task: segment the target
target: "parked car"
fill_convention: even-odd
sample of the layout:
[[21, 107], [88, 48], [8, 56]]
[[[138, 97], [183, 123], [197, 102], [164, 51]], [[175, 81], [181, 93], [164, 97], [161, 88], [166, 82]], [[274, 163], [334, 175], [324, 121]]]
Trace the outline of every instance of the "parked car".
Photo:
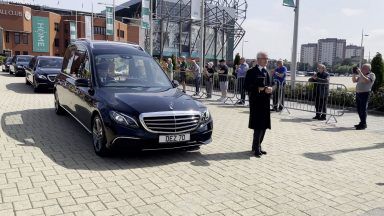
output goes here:
[[5, 72], [9, 72], [10, 65], [12, 61], [12, 57], [7, 57], [7, 58], [2, 66], [2, 71]]
[[25, 67], [29, 65], [30, 60], [34, 57], [30, 55], [18, 55], [13, 57], [9, 72], [10, 74], [14, 74], [16, 76], [25, 76]]
[[179, 90], [177, 81], [171, 81], [155, 60], [138, 46], [124, 43], [100, 41], [91, 41], [83, 39], [75, 42], [67, 48], [64, 58], [61, 72], [56, 78], [54, 92], [55, 110], [57, 114], [68, 113], [80, 123], [92, 136], [93, 146], [97, 155], [102, 156], [108, 155], [111, 150], [119, 146], [142, 150], [152, 150], [182, 148], [197, 148], [201, 145], [210, 143], [212, 134], [213, 122], [207, 107]]
[[45, 56], [37, 56], [32, 58], [29, 64], [25, 69], [26, 75], [26, 84], [34, 86], [34, 91], [36, 92], [43, 88], [48, 89], [53, 89], [56, 76], [60, 73], [62, 65], [63, 57]]
[[311, 77], [315, 75], [317, 73], [315, 72], [307, 72], [307, 76], [310, 76]]

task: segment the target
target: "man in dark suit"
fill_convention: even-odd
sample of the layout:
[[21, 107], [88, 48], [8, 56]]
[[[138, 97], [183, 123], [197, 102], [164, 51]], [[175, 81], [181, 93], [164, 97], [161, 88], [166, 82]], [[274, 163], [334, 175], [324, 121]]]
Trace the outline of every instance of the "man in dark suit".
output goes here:
[[259, 157], [264, 154], [268, 153], [262, 150], [261, 145], [265, 135], [266, 129], [271, 129], [270, 108], [270, 98], [273, 90], [272, 87], [273, 85], [272, 80], [266, 68], [268, 57], [267, 53], [263, 52], [259, 52], [257, 55], [257, 60], [258, 64], [247, 72], [245, 80], [245, 87], [248, 92], [249, 96], [250, 107], [249, 128], [254, 130], [254, 134], [252, 148], [256, 157]]

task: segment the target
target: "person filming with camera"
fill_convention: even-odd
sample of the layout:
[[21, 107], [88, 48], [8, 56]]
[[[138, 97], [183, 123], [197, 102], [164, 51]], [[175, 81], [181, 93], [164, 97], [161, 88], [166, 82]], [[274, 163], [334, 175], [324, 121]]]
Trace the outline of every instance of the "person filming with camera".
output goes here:
[[367, 128], [367, 122], [366, 124], [367, 115], [368, 101], [370, 92], [374, 83], [376, 78], [374, 73], [371, 72], [371, 65], [369, 64], [364, 64], [361, 69], [357, 67], [353, 67], [353, 71], [352, 82], [357, 83], [356, 86], [356, 101], [357, 111], [360, 119], [360, 123], [356, 125], [355, 126], [356, 130], [363, 130]]

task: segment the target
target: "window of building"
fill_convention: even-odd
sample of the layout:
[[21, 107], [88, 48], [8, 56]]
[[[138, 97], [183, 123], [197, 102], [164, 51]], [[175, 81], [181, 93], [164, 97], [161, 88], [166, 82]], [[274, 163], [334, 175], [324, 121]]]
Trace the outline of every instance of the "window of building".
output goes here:
[[103, 35], [107, 34], [106, 33], [106, 28], [104, 27], [98, 26], [94, 26], [94, 34]]
[[28, 51], [23, 51], [23, 55], [28, 55]]
[[69, 33], [69, 28], [70, 28], [68, 24], [65, 24], [64, 27], [64, 31], [66, 34]]
[[125, 32], [122, 30], [120, 30], [120, 37], [123, 38], [124, 38], [124, 36]]
[[69, 44], [69, 40], [66, 39], [64, 42], [64, 47], [67, 48]]
[[55, 47], [59, 47], [60, 45], [59, 44], [59, 40], [60, 39], [56, 38], [54, 40], [54, 45]]
[[14, 34], [14, 43], [16, 44], [20, 44], [20, 33], [16, 32]]
[[20, 51], [15, 51], [15, 55], [20, 55]]
[[10, 41], [10, 33], [11, 32], [7, 31], [5, 33], [5, 39], [6, 43], [9, 43]]
[[23, 33], [22, 35], [21, 33], [23, 44], [28, 44], [28, 34], [27, 33]]
[[59, 32], [59, 23], [54, 23], [54, 30], [57, 32]]

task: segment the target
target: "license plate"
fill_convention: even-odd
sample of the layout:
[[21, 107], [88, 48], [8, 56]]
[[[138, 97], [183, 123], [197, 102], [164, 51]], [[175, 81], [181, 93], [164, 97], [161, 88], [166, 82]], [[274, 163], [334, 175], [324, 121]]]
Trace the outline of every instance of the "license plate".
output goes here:
[[172, 143], [183, 142], [190, 141], [190, 134], [188, 133], [184, 134], [180, 134], [170, 135], [160, 135], [159, 138], [159, 143]]

